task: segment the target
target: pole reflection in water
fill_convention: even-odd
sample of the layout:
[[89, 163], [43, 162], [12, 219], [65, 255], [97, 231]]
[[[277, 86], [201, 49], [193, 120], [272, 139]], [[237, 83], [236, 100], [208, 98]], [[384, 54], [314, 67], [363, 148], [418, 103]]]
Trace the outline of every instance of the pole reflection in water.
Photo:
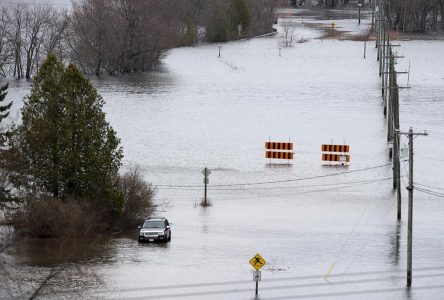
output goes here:
[[399, 265], [400, 255], [400, 244], [401, 228], [401, 224], [402, 223], [398, 222], [396, 223], [395, 232], [390, 236], [391, 242], [391, 250], [389, 255], [392, 260], [393, 265]]

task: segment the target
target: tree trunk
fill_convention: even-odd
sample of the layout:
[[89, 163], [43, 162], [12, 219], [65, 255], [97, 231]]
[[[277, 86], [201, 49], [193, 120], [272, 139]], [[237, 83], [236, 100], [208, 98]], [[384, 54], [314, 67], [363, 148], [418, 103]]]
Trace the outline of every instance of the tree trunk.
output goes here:
[[26, 71], [25, 75], [26, 79], [30, 79], [31, 75], [32, 59], [32, 53], [31, 55], [29, 51], [28, 50], [27, 56], [26, 67]]
[[441, 24], [441, 29], [444, 33], [444, 0], [440, 0], [440, 8]]
[[102, 60], [100, 58], [99, 60], [96, 67], [95, 74], [96, 76], [100, 78], [101, 76], [101, 64]]

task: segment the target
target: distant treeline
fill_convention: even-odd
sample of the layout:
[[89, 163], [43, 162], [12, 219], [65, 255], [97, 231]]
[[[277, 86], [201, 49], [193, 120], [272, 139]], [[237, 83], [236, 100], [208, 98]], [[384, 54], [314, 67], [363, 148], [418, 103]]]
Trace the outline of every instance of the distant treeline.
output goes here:
[[114, 74], [127, 72], [148, 71], [156, 68], [168, 49], [179, 46], [190, 45], [201, 42], [221, 42], [243, 37], [271, 32], [273, 19], [274, 0], [105, 0], [76, 0], [70, 10], [61, 10], [49, 5], [36, 5], [16, 4], [0, 7], [0, 75], [21, 78], [29, 78], [34, 75], [42, 61], [49, 53], [53, 53], [64, 61], [74, 63], [86, 74], [94, 73], [98, 76], [104, 73]]
[[388, 2], [386, 2], [384, 7], [387, 16], [390, 16], [390, 24], [393, 29], [399, 29], [400, 31], [424, 33], [425, 32], [433, 32], [444, 31], [444, 0], [395, 0]]
[[[390, 25], [393, 30], [398, 30], [406, 32], [417, 32], [421, 33], [428, 32], [444, 32], [444, 0], [386, 0], [382, 1], [385, 11], [385, 15], [390, 17]], [[289, 0], [276, 0], [277, 6], [285, 6], [289, 4], [296, 7], [307, 6], [313, 6], [332, 9], [337, 8], [355, 6], [361, 3], [365, 9], [373, 8], [377, 0]]]

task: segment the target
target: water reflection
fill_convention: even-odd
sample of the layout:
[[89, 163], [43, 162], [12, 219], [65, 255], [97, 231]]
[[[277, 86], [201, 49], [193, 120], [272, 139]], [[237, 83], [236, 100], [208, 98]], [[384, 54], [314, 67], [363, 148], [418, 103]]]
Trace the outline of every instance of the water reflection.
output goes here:
[[113, 247], [109, 247], [107, 246], [110, 240], [108, 237], [94, 237], [90, 238], [75, 239], [73, 238], [67, 239], [21, 239], [16, 241], [13, 245], [13, 250], [16, 254], [19, 260], [33, 266], [45, 266], [50, 267], [56, 265], [68, 263], [86, 262], [91, 263], [97, 263], [98, 257], [102, 262], [113, 256]]
[[401, 222], [397, 221], [395, 229], [395, 232], [391, 234], [390, 241], [391, 248], [390, 249], [389, 255], [392, 261], [393, 266], [394, 265], [399, 265], [400, 255], [400, 244], [401, 226]]
[[170, 247], [170, 243], [168, 243], [161, 241], [157, 241], [159, 242], [140, 243], [139, 244], [138, 243], [139, 247], [143, 247], [155, 249], [168, 249]]
[[279, 163], [281, 164], [273, 163], [269, 163], [265, 165], [265, 168], [270, 169], [291, 169], [293, 166], [293, 164], [289, 162], [287, 163]]
[[169, 91], [169, 89], [175, 82], [173, 77], [166, 68], [163, 68], [157, 72], [149, 73], [135, 73], [113, 76], [105, 76], [101, 78], [94, 77], [90, 77], [90, 79], [93, 83], [95, 87], [104, 93], [116, 93], [114, 92], [132, 94], [144, 94], [163, 93]]
[[35, 294], [41, 296], [49, 296], [56, 292], [71, 290], [78, 291], [78, 296], [82, 295], [89, 289], [103, 286], [103, 279], [94, 266], [111, 261], [116, 254], [115, 247], [110, 246], [112, 239], [107, 237], [96, 237], [77, 239], [33, 239], [17, 237], [10, 233], [7, 240], [1, 243], [8, 246], [0, 258], [1, 264], [0, 281], [3, 285], [0, 289], [0, 299], [19, 298], [29, 298]]

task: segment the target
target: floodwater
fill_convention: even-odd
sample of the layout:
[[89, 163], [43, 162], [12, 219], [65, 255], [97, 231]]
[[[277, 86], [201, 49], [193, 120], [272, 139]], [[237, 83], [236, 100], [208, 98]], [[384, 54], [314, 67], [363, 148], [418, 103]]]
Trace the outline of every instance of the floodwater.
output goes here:
[[[249, 260], [258, 252], [266, 261], [259, 286], [259, 299], [441, 299], [444, 291], [444, 203], [443, 198], [415, 191], [414, 219], [413, 288], [406, 289], [407, 193], [405, 189], [407, 162], [403, 161], [403, 201], [402, 222], [396, 220], [396, 198], [392, 186], [386, 130], [374, 43], [367, 43], [367, 58], [363, 59], [364, 42], [315, 39], [322, 33], [298, 27], [297, 35], [310, 41], [279, 50], [280, 35], [221, 44], [220, 58], [218, 45], [205, 45], [171, 50], [161, 71], [153, 74], [122, 76], [93, 81], [106, 101], [105, 109], [108, 119], [122, 140], [125, 155], [124, 169], [139, 165], [146, 179], [158, 187], [157, 199], [162, 205], [158, 214], [167, 216], [172, 224], [172, 243], [137, 245], [137, 232], [118, 238], [98, 238], [78, 240], [16, 240], [3, 252], [0, 298], [27, 298], [48, 278], [39, 293], [43, 298], [60, 299], [80, 298], [151, 299], [254, 299], [254, 284]], [[411, 65], [410, 88], [401, 90], [401, 129], [429, 130], [430, 136], [415, 138], [415, 182], [442, 195], [444, 135], [444, 42], [403, 41], [398, 53], [407, 57], [398, 61], [397, 70], [402, 71]], [[349, 144], [351, 148], [351, 162], [348, 167], [326, 166], [321, 163], [321, 147], [323, 143]], [[294, 142], [295, 160], [269, 164], [264, 157], [264, 141]], [[201, 172], [204, 167], [210, 168], [208, 195], [211, 206], [204, 208], [199, 205], [203, 196], [203, 176]], [[29, 84], [22, 82], [11, 82], [9, 97], [19, 99], [28, 92]], [[354, 21], [337, 21], [351, 31], [360, 31]], [[399, 85], [407, 85], [407, 77], [400, 74]], [[3, 238], [11, 229], [3, 227]]]

